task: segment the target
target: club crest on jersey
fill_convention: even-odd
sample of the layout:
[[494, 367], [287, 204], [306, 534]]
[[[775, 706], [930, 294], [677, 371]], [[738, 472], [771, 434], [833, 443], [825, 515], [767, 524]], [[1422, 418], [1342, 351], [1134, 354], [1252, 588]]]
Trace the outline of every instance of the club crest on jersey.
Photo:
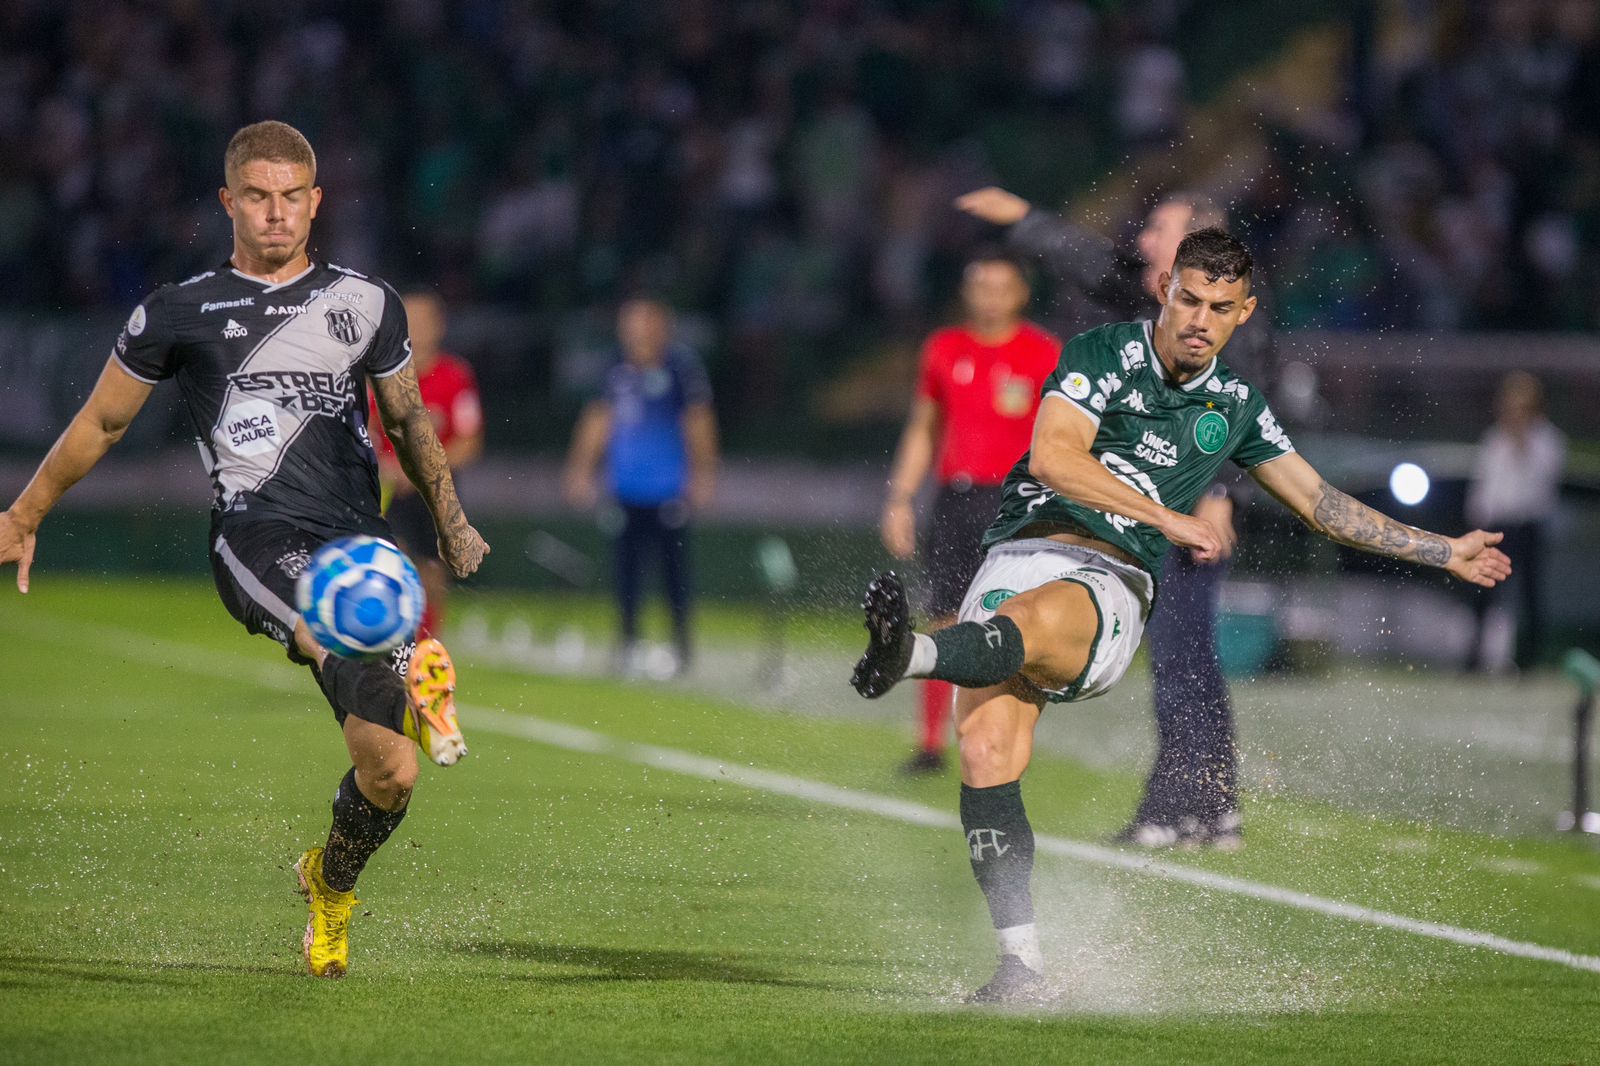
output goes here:
[[363, 338], [359, 318], [354, 311], [346, 308], [329, 308], [324, 312], [329, 335], [344, 344], [353, 346]]
[[980, 605], [984, 611], [994, 612], [1001, 604], [1017, 595], [1015, 591], [1007, 589], [995, 589], [984, 594], [980, 601]]
[[1215, 411], [1205, 411], [1197, 420], [1194, 427], [1194, 438], [1201, 451], [1208, 455], [1217, 453], [1226, 442], [1229, 431], [1228, 421], [1223, 415]]

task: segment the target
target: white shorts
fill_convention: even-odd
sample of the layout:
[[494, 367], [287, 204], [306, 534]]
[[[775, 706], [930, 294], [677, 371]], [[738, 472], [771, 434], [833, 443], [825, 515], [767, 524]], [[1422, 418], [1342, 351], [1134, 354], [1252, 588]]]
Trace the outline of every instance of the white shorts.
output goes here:
[[1148, 571], [1089, 548], [1044, 538], [1030, 538], [1003, 542], [990, 549], [968, 589], [959, 612], [959, 621], [988, 621], [1008, 598], [1055, 581], [1068, 581], [1086, 588], [1097, 612], [1099, 624], [1084, 673], [1064, 690], [1043, 690], [1051, 702], [1075, 702], [1106, 693], [1123, 677], [1140, 643], [1153, 596], [1154, 582]]

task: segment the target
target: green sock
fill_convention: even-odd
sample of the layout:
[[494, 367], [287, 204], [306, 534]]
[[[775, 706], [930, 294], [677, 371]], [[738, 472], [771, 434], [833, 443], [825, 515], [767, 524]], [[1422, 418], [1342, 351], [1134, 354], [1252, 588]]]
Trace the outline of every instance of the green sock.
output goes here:
[[987, 622], [964, 622], [939, 631], [929, 636], [935, 651], [934, 662], [924, 670], [913, 674], [946, 681], [965, 688], [982, 688], [1000, 684], [1019, 672], [1026, 659], [1021, 631], [1010, 618], [998, 615]]

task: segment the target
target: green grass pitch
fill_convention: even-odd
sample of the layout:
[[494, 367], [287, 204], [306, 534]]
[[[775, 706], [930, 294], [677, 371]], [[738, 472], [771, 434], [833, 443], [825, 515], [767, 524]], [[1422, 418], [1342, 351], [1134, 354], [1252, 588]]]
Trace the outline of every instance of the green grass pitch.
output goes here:
[[[897, 779], [905, 726], [774, 710], [672, 690], [535, 676], [460, 662], [470, 759], [449, 771], [425, 766], [411, 815], [363, 876], [348, 979], [321, 983], [300, 973], [303, 913], [289, 864], [325, 832], [331, 795], [348, 762], [317, 689], [261, 638], [246, 638], [199, 582], [100, 582], [38, 572], [33, 595], [0, 594], [0, 626], [9, 674], [0, 816], [0, 1063], [584, 1062], [1600, 1063], [1600, 973], [1583, 967], [1600, 953], [1600, 857], [1583, 842], [1483, 835], [1279, 796], [1247, 800], [1249, 846], [1241, 854], [1163, 856], [1174, 866], [1573, 954], [1567, 962], [1521, 957], [1057, 853], [1040, 853], [1035, 889], [1056, 998], [1047, 1008], [1011, 1013], [962, 1007], [958, 997], [993, 968], [991, 936], [958, 832], [917, 822], [918, 811], [954, 812], [955, 779]], [[1118, 826], [1139, 786], [1135, 777], [1045, 755], [1028, 774], [1026, 797], [1038, 833], [1098, 842]], [[824, 785], [869, 798], [860, 810], [827, 801]]]

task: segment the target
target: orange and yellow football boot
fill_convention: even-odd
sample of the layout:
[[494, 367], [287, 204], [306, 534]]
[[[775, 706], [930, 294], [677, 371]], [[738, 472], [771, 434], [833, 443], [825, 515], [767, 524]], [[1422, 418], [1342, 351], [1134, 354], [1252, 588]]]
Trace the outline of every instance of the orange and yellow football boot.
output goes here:
[[437, 639], [429, 638], [419, 641], [409, 663], [407, 674], [407, 711], [404, 723], [405, 735], [416, 742], [433, 762], [441, 766], [451, 766], [468, 753], [457, 718], [453, 696], [456, 678], [454, 667], [444, 646]]

